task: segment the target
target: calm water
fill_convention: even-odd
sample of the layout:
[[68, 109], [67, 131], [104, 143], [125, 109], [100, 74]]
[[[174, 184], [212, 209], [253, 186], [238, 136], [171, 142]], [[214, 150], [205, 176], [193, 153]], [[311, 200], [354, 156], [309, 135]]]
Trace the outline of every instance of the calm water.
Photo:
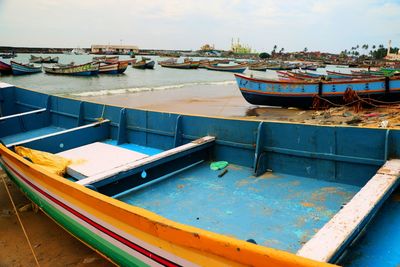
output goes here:
[[[181, 70], [168, 68], [164, 68], [156, 64], [155, 70], [145, 70], [135, 69], [129, 66], [124, 74], [116, 75], [101, 75], [90, 77], [83, 77], [52, 75], [43, 73], [21, 76], [4, 75], [0, 77], [0, 81], [23, 87], [33, 89], [42, 92], [53, 94], [76, 96], [85, 96], [108, 95], [130, 93], [157, 90], [171, 90], [175, 88], [181, 88], [190, 85], [209, 85], [214, 87], [219, 85], [230, 84], [235, 87], [235, 82], [233, 74], [225, 72], [209, 71], [205, 69]], [[93, 55], [73, 55], [57, 54], [47, 55], [34, 54], [37, 56], [57, 56], [60, 58], [59, 62], [64, 64], [72, 62], [79, 63], [85, 63], [92, 60]], [[273, 78], [277, 77], [275, 71], [262, 72], [246, 70], [245, 74], [253, 74], [258, 77]], [[20, 54], [12, 60], [19, 62], [28, 63], [31, 54]], [[161, 58], [154, 55], [151, 59], [157, 61], [164, 60], [167, 58]], [[131, 58], [128, 56], [120, 56], [121, 60]], [[5, 62], [9, 63], [10, 59], [0, 59]], [[183, 57], [178, 60], [183, 62]]]
[[[230, 83], [234, 84], [234, 76], [230, 73], [210, 71], [204, 69], [184, 70], [164, 68], [156, 64], [155, 70], [145, 70], [135, 69], [129, 66], [124, 74], [116, 75], [101, 75], [90, 77], [81, 77], [52, 75], [43, 73], [21, 76], [4, 75], [0, 76], [0, 80], [4, 82], [23, 87], [34, 89], [45, 93], [82, 96], [115, 94], [131, 92], [157, 90], [164, 90], [176, 88], [180, 88], [186, 85], [207, 84], [214, 85]], [[93, 55], [76, 55], [54, 54], [50, 56], [57, 56], [60, 58], [59, 63], [69, 63], [72, 61], [76, 63], [85, 63], [91, 61]], [[29, 62], [30, 54], [19, 54], [13, 61], [26, 63]], [[155, 57], [151, 59], [156, 61], [165, 60], [165, 58]], [[120, 56], [120, 59], [130, 59], [130, 56]], [[10, 62], [6, 58], [3, 62]]]

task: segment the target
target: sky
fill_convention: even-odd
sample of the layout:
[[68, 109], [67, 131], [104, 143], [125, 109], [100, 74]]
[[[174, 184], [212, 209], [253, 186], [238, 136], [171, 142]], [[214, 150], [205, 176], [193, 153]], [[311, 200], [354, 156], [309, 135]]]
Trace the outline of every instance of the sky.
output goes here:
[[0, 0], [0, 46], [57, 47], [89, 47], [93, 44], [115, 44], [136, 45], [143, 49], [172, 49], [197, 50], [205, 43], [214, 44], [216, 49], [229, 50], [232, 38], [240, 38], [240, 42], [251, 47], [259, 52], [270, 52], [274, 45], [287, 52], [300, 51], [306, 48], [310, 51], [339, 52], [357, 45], [369, 44], [369, 46], [382, 44], [386, 47], [390, 39], [394, 46], [400, 47], [400, 0], [67, 0]]

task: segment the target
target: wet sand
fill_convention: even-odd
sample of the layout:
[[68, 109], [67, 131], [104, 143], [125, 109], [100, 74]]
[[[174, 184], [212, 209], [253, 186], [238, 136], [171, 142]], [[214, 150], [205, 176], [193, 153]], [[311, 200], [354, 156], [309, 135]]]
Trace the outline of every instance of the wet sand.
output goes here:
[[374, 108], [366, 107], [359, 111], [355, 111], [353, 107], [337, 107], [324, 110], [302, 110], [295, 108], [287, 108], [260, 106], [252, 105], [245, 101], [235, 83], [233, 83], [224, 85], [206, 85], [186, 86], [182, 88], [168, 90], [123, 94], [113, 94], [98, 96], [91, 96], [79, 97], [79, 99], [105, 104], [156, 111], [185, 114], [218, 117], [248, 119], [248, 120], [281, 121], [318, 125], [346, 125], [377, 128], [381, 127], [394, 128], [400, 128], [400, 106]]
[[[61, 266], [100, 267], [115, 266], [69, 234], [41, 211], [36, 212], [31, 209], [19, 213], [32, 245], [39, 262], [40, 266]], [[35, 262], [22, 230], [15, 214], [2, 180], [0, 180], [0, 266], [36, 266]], [[15, 205], [19, 208], [30, 203], [30, 202], [15, 185], [15, 184], [6, 177], [6, 182], [14, 201]], [[4, 173], [0, 168], [0, 177]]]
[[[81, 96], [76, 98], [84, 100], [105, 104], [157, 111], [216, 117], [239, 118], [267, 120], [301, 120], [298, 109], [284, 109], [277, 107], [261, 107], [250, 104], [243, 98], [235, 83], [223, 85], [203, 85], [187, 86], [175, 89], [123, 94], [113, 94], [98, 96]], [[311, 111], [306, 111], [300, 115], [307, 113], [311, 113]]]

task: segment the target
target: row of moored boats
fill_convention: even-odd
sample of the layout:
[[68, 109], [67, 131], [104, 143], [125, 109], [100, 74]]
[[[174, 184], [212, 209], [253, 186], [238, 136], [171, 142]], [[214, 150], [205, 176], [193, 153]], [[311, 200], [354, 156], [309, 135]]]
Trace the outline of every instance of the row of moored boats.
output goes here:
[[[111, 57], [93, 57], [93, 61], [82, 64], [76, 64], [72, 62], [68, 64], [62, 64], [58, 63], [58, 57], [54, 58], [50, 57], [46, 58], [31, 56], [30, 63], [27, 64], [14, 61], [11, 61], [10, 64], [0, 61], [0, 74], [7, 74], [20, 75], [38, 73], [43, 72], [51, 74], [85, 76], [90, 76], [100, 74], [123, 74], [130, 64], [133, 68], [144, 69], [154, 69], [155, 61], [149, 61], [149, 58], [143, 58], [139, 61], [135, 59], [131, 60], [119, 60], [119, 56]], [[34, 64], [35, 63], [56, 63], [49, 66], [45, 66]]]

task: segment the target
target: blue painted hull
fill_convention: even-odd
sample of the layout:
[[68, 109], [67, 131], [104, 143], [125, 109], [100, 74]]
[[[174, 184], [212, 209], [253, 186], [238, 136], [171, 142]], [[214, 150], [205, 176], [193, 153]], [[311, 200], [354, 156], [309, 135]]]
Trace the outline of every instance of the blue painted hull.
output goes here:
[[[38, 188], [49, 196], [61, 191], [57, 197], [46, 197], [63, 204], [57, 206], [71, 218], [84, 212], [91, 217], [81, 223], [96, 222], [84, 229], [92, 235], [75, 235], [116, 262], [124, 264], [124, 254], [112, 253], [92, 237], [107, 236], [99, 230], [113, 224], [129, 226], [129, 232], [115, 231], [120, 235], [111, 240], [120, 247], [128, 243], [131, 232], [140, 231], [168, 246], [182, 246], [177, 252], [169, 250], [164, 256], [168, 260], [185, 259], [178, 264], [186, 266], [193, 259], [178, 251], [199, 251], [200, 260], [192, 264], [201, 265], [209, 254], [215, 262], [219, 258], [244, 265], [251, 260], [238, 254], [244, 251], [260, 258], [257, 266], [284, 265], [275, 263], [281, 259], [270, 251], [279, 251], [295, 265], [303, 259], [293, 255], [342, 209], [342, 204], [350, 202], [353, 198], [389, 158], [400, 158], [400, 130], [394, 129], [318, 126], [301, 124], [230, 119], [157, 112], [110, 106], [54, 96], [1, 84], [0, 97], [1, 120], [0, 139], [8, 147], [0, 146], [1, 165], [30, 168], [21, 174], [40, 173], [22, 181], [29, 186]], [[388, 191], [364, 221], [356, 226], [352, 235], [329, 261], [334, 262], [349, 251], [346, 266], [386, 266], [400, 263], [399, 244], [400, 198], [389, 198], [387, 202], [383, 202], [393, 191]], [[104, 166], [96, 165], [89, 177], [77, 177], [70, 173], [65, 177], [52, 175], [23, 158], [15, 155], [14, 145], [19, 145], [52, 153], [61, 153], [96, 143], [105, 144], [132, 152], [145, 154], [141, 160], [152, 159], [139, 166], [138, 161], [129, 161], [106, 170], [103, 179], [99, 179], [98, 169]], [[294, 97], [283, 94], [287, 91], [293, 94], [315, 93], [315, 83], [283, 85], [278, 83], [262, 83], [236, 76], [249, 99], [253, 96], [246, 91], [253, 91], [256, 100], [258, 91], [276, 93], [267, 97]], [[209, 170], [211, 162], [221, 160], [228, 161], [227, 173], [219, 177], [221, 172]], [[335, 83], [335, 90], [340, 92], [350, 85], [356, 90], [363, 89], [354, 83]], [[162, 248], [152, 245], [148, 246], [150, 263]], [[125, 217], [133, 213], [135, 219], [116, 222], [115, 209]], [[349, 246], [361, 234], [361, 229], [367, 229], [366, 241], [358, 238], [359, 247]], [[66, 209], [68, 203], [79, 203], [82, 210]], [[171, 228], [182, 239], [164, 236]], [[391, 89], [400, 88], [400, 80], [390, 80]], [[201, 141], [209, 134], [216, 139], [206, 145]], [[86, 197], [72, 201], [63, 201], [67, 196], [71, 198], [82, 194]], [[210, 250], [202, 254], [209, 247], [204, 247], [205, 240], [219, 251]], [[368, 220], [373, 218], [383, 203], [383, 207], [369, 228]], [[309, 261], [307, 266], [320, 266], [320, 262]], [[383, 86], [369, 82], [370, 90]], [[114, 160], [115, 156], [103, 153], [102, 159], [107, 156]], [[192, 150], [176, 151], [190, 145]], [[85, 184], [81, 181], [93, 178], [92, 182]], [[326, 84], [326, 90], [332, 89], [333, 84]], [[103, 223], [106, 218], [113, 218], [110, 223]], [[88, 201], [96, 202], [95, 206], [88, 206]], [[58, 221], [64, 227], [69, 225], [64, 221]], [[231, 251], [234, 257], [226, 257]], [[7, 172], [14, 173], [11, 167]]]
[[11, 67], [13, 76], [14, 75], [22, 75], [38, 73], [42, 72], [42, 71], [41, 67], [33, 67], [22, 64], [17, 63], [15, 62], [11, 62]]
[[348, 80], [329, 82], [310, 82], [298, 81], [294, 82], [288, 81], [268, 80], [251, 78], [243, 75], [235, 75], [238, 86], [243, 96], [247, 102], [257, 105], [278, 106], [288, 107], [311, 108], [315, 97], [318, 96], [331, 102], [337, 104], [345, 104], [343, 97], [347, 89], [352, 89], [361, 97], [366, 97], [377, 100], [391, 102], [396, 101], [400, 101], [400, 79], [395, 79], [388, 81], [384, 79], [374, 79], [362, 81]]

